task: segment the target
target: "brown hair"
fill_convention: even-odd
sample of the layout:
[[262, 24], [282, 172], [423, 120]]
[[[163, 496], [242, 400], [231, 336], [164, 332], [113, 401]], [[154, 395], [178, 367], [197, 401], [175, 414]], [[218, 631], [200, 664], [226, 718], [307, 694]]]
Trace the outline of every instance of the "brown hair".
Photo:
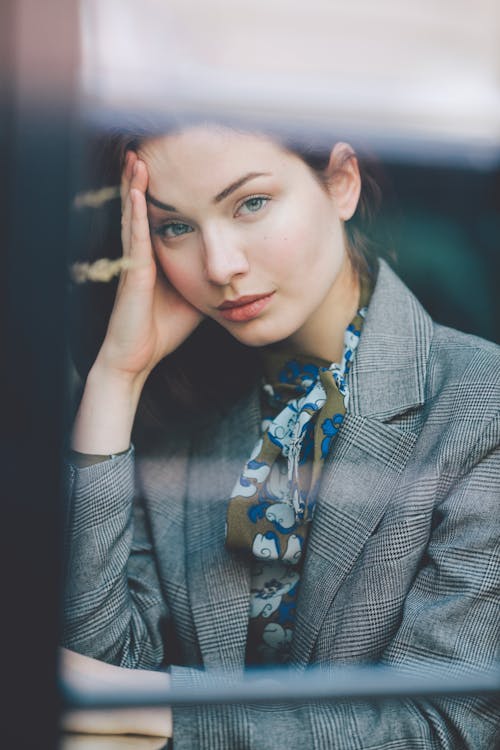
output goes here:
[[[260, 369], [257, 351], [238, 342], [225, 329], [207, 318], [181, 347], [159, 363], [148, 379], [141, 403], [141, 413], [151, 419], [163, 421], [173, 416], [178, 409], [204, 410], [223, 409], [251, 388], [259, 377]], [[95, 359], [104, 338], [116, 291], [116, 279], [110, 282], [74, 285], [71, 298], [71, 323], [74, 359], [81, 376], [85, 377]], [[113, 261], [121, 256], [120, 220], [121, 206], [117, 197], [91, 209], [78, 212], [76, 258], [91, 262], [104, 256]], [[374, 278], [376, 271], [376, 257], [374, 245], [369, 238], [369, 228], [380, 203], [380, 190], [365, 161], [358, 159], [362, 182], [361, 196], [354, 217], [345, 224], [348, 251], [354, 268], [361, 277]], [[120, 184], [125, 155], [128, 150], [137, 150], [142, 142], [153, 134], [151, 130], [127, 132], [119, 132], [89, 139], [83, 161], [90, 167], [87, 177], [87, 188], [102, 190], [103, 186], [116, 186]], [[326, 187], [325, 171], [329, 161], [329, 150], [276, 138], [288, 151], [300, 157], [309, 167], [320, 182]], [[353, 153], [347, 153], [346, 158], [359, 158]]]

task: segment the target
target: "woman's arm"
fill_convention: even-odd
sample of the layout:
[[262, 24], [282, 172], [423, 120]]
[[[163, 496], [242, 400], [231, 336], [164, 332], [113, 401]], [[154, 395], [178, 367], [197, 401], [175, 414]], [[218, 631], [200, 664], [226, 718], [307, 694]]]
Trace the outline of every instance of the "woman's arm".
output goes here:
[[[150, 239], [145, 195], [148, 179], [145, 164], [129, 152], [122, 178], [122, 241], [124, 257], [130, 261], [127, 269], [121, 276], [105, 339], [88, 377], [74, 426], [72, 444], [75, 451], [85, 454], [115, 456], [106, 461], [85, 467], [69, 466], [70, 487], [67, 531], [68, 559], [65, 599], [63, 644], [74, 650], [125, 666], [157, 666], [163, 659], [162, 625], [168, 616], [159, 586], [151, 540], [140, 501], [134, 504], [134, 467], [133, 450], [115, 457], [128, 449], [137, 406], [146, 379], [158, 361], [175, 349], [196, 327], [202, 318], [199, 312], [186, 303], [157, 271]], [[136, 567], [141, 573], [134, 577]]]
[[148, 525], [140, 499], [134, 499], [134, 452], [131, 448], [124, 455], [81, 469], [70, 466], [69, 518], [66, 531], [67, 563], [63, 619], [62, 644], [75, 651], [122, 666], [156, 668], [164, 660], [164, 640], [168, 609], [160, 588]]
[[123, 255], [129, 262], [128, 267], [121, 275], [106, 335], [96, 360], [88, 376], [73, 430], [72, 445], [75, 451], [88, 454], [116, 454], [128, 448], [137, 406], [146, 380], [159, 361], [172, 352], [191, 334], [201, 321], [202, 315], [184, 300], [157, 270], [150, 234], [145, 194], [147, 189], [148, 177], [145, 164], [132, 153], [128, 153], [121, 185], [122, 207], [122, 239]]
[[[73, 732], [99, 734], [133, 734], [172, 737], [172, 721], [170, 708], [161, 708], [115, 709], [72, 711], [66, 712], [62, 719], [62, 729]], [[169, 685], [170, 679], [168, 673], [136, 669], [123, 668], [101, 662], [63, 648], [61, 652], [60, 668], [66, 684], [70, 687], [81, 690], [106, 689], [112, 694], [115, 687], [127, 686], [138, 691], [152, 689]]]

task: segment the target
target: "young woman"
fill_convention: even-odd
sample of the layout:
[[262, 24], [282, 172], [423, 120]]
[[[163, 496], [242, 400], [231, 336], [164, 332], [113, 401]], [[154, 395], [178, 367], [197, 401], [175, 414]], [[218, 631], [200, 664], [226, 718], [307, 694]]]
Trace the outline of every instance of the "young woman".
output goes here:
[[[70, 554], [65, 609], [65, 665], [71, 679], [81, 673], [104, 679], [195, 681], [197, 670], [268, 664], [390, 664], [414, 671], [483, 669], [498, 657], [499, 483], [498, 350], [494, 345], [435, 324], [385, 262], [367, 259], [350, 224], [362, 200], [363, 184], [355, 155], [346, 143], [335, 144], [323, 165], [265, 135], [200, 124], [129, 144], [122, 172], [122, 249], [128, 265], [121, 276], [105, 337], [89, 373], [74, 428], [71, 462]], [[136, 716], [136, 724], [107, 723], [107, 731], [158, 731], [173, 735], [176, 748], [398, 748], [493, 748], [498, 719], [494, 706], [484, 699], [403, 700], [400, 704], [306, 704], [289, 708], [197, 707]], [[192, 343], [189, 379], [198, 385], [198, 401], [183, 399], [159, 417], [159, 403], [170, 400], [168, 386], [157, 374]], [[156, 377], [154, 419], [136, 420], [139, 402]], [[213, 352], [204, 344], [215, 332], [223, 334]], [[167, 664], [170, 675], [150, 671]]]

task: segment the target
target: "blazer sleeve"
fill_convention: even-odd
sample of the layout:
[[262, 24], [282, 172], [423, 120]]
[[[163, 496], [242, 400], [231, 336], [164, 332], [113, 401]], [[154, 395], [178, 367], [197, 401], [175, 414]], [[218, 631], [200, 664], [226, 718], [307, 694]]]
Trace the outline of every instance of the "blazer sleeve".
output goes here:
[[[436, 509], [434, 530], [421, 566], [406, 600], [402, 622], [380, 661], [413, 672], [439, 671], [459, 675], [466, 671], [489, 667], [499, 659], [500, 547], [499, 543], [500, 453], [499, 448], [500, 422], [497, 418], [487, 424], [469, 455], [461, 458], [462, 474], [451, 482]], [[195, 747], [284, 750], [304, 748], [351, 750], [408, 750], [412, 748], [423, 750], [493, 750], [499, 746], [500, 702], [472, 696], [465, 698], [393, 701], [379, 704], [364, 702], [312, 703], [294, 706], [235, 706], [174, 708], [174, 743], [177, 750]], [[196, 680], [196, 673], [182, 668], [172, 668], [173, 685]]]
[[164, 658], [164, 640], [168, 618], [167, 606], [161, 593], [148, 526], [140, 498], [134, 498], [134, 451], [132, 447], [128, 452], [84, 468], [68, 465], [68, 508], [66, 536], [66, 563], [63, 611], [63, 646], [101, 660], [127, 667], [156, 668]]

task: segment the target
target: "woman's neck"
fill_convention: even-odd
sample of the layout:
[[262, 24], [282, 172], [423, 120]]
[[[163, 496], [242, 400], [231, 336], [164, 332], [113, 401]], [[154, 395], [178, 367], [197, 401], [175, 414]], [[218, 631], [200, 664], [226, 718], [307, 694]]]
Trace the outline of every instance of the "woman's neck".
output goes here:
[[329, 292], [322, 302], [302, 327], [286, 341], [286, 346], [297, 353], [316, 357], [331, 362], [339, 362], [343, 355], [345, 330], [354, 317], [358, 309], [360, 296], [360, 280], [346, 252], [342, 267]]

